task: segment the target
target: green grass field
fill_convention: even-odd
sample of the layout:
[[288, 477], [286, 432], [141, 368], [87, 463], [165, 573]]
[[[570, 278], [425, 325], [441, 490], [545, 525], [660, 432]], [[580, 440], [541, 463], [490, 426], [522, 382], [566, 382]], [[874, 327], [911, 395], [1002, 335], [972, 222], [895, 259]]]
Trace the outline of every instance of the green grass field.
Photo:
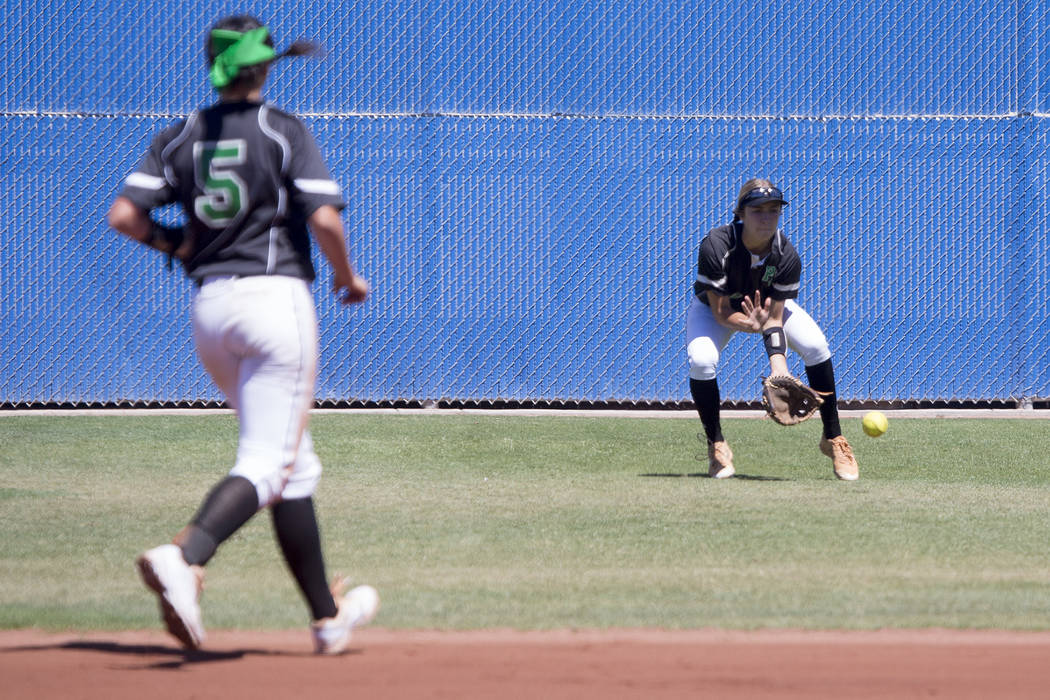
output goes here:
[[[818, 449], [819, 420], [789, 429], [761, 420], [726, 418], [725, 427], [740, 477], [725, 481], [708, 480], [696, 419], [352, 414], [315, 415], [311, 427], [326, 470], [317, 498], [329, 567], [379, 588], [384, 605], [376, 624], [392, 628], [596, 628], [638, 626], [677, 628], [845, 628], [922, 627], [1050, 629], [1050, 426], [1039, 420], [896, 419], [881, 439], [866, 438], [856, 418], [844, 423], [861, 465], [861, 481], [838, 483]], [[132, 562], [139, 551], [167, 540], [190, 519], [205, 491], [231, 467], [237, 431], [233, 416], [12, 416], [0, 418], [2, 486], [0, 490], [0, 627], [59, 629], [157, 628], [156, 603], [138, 581]], [[209, 628], [278, 628], [303, 626], [307, 614], [273, 541], [267, 514], [261, 513], [224, 545], [210, 565], [202, 607]]]

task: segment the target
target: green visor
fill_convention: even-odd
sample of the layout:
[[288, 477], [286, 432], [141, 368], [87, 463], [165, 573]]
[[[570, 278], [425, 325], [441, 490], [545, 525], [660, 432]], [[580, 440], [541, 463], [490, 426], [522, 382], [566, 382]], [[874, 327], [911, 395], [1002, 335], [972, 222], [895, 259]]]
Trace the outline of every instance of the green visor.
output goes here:
[[224, 29], [214, 29], [211, 33], [212, 46], [218, 51], [209, 73], [210, 82], [216, 90], [221, 90], [232, 82], [237, 76], [241, 68], [267, 62], [273, 60], [276, 54], [273, 48], [265, 43], [268, 33], [268, 28], [264, 26], [243, 33]]

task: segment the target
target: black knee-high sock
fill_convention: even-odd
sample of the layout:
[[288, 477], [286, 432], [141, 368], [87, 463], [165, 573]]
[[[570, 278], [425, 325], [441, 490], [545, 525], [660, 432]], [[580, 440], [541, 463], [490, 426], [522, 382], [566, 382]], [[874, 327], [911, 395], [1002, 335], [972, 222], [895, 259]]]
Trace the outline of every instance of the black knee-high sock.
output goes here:
[[827, 393], [819, 410], [823, 424], [823, 431], [824, 437], [830, 439], [841, 435], [835, 388], [834, 374], [831, 361], [830, 359], [812, 366], [807, 366], [805, 369], [811, 388], [818, 391]]
[[176, 542], [182, 549], [184, 558], [190, 565], [205, 565], [214, 554], [220, 544], [227, 539], [257, 512], [259, 504], [256, 488], [248, 479], [238, 476], [229, 476], [217, 484], [206, 497], [194, 519], [176, 538]]
[[720, 394], [717, 379], [704, 380], [689, 379], [690, 389], [693, 400], [704, 427], [708, 443], [725, 440], [721, 431], [720, 420]]
[[271, 513], [274, 531], [283, 555], [309, 606], [314, 620], [336, 616], [337, 608], [327, 583], [318, 526], [312, 497], [279, 502], [272, 506]]

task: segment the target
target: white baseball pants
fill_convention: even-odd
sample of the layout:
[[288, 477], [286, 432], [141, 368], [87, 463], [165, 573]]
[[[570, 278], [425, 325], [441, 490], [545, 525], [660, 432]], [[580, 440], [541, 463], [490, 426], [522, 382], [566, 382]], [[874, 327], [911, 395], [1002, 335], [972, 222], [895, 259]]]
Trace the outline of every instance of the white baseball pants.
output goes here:
[[246, 477], [257, 489], [260, 509], [280, 500], [311, 497], [323, 471], [306, 427], [313, 400], [318, 360], [318, 333], [316, 316], [309, 284], [303, 280], [284, 276], [208, 277], [194, 296], [192, 313], [194, 341], [202, 363], [239, 417], [239, 438], [236, 462], [229, 475]]
[[[687, 349], [690, 379], [710, 380], [715, 378], [720, 355], [736, 331], [720, 324], [711, 309], [693, 296], [687, 315]], [[801, 356], [806, 366], [813, 366], [831, 358], [831, 354], [825, 335], [813, 319], [793, 300], [785, 300], [783, 327], [789, 348]]]

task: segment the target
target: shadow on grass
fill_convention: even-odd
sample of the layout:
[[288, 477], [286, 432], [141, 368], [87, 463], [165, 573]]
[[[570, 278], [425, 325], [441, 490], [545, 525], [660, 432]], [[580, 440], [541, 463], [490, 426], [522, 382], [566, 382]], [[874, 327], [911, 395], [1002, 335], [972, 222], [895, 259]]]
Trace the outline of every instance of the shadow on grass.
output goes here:
[[[188, 665], [239, 660], [249, 656], [294, 657], [311, 657], [315, 655], [306, 651], [298, 652], [258, 649], [238, 649], [225, 651], [191, 650], [152, 644], [128, 644], [106, 641], [81, 640], [49, 645], [38, 645], [0, 648], [1, 653], [68, 650], [66, 651], [93, 651], [108, 654], [135, 657], [159, 656], [168, 658], [143, 665], [140, 669], [164, 669], [177, 670]], [[341, 655], [360, 654], [360, 650], [351, 649]]]
[[[639, 476], [649, 478], [712, 478], [706, 473], [677, 473], [668, 472], [664, 473], [645, 473], [639, 474]], [[749, 475], [740, 473], [736, 473], [731, 479], [762, 481], [789, 481], [789, 478], [755, 475]]]

